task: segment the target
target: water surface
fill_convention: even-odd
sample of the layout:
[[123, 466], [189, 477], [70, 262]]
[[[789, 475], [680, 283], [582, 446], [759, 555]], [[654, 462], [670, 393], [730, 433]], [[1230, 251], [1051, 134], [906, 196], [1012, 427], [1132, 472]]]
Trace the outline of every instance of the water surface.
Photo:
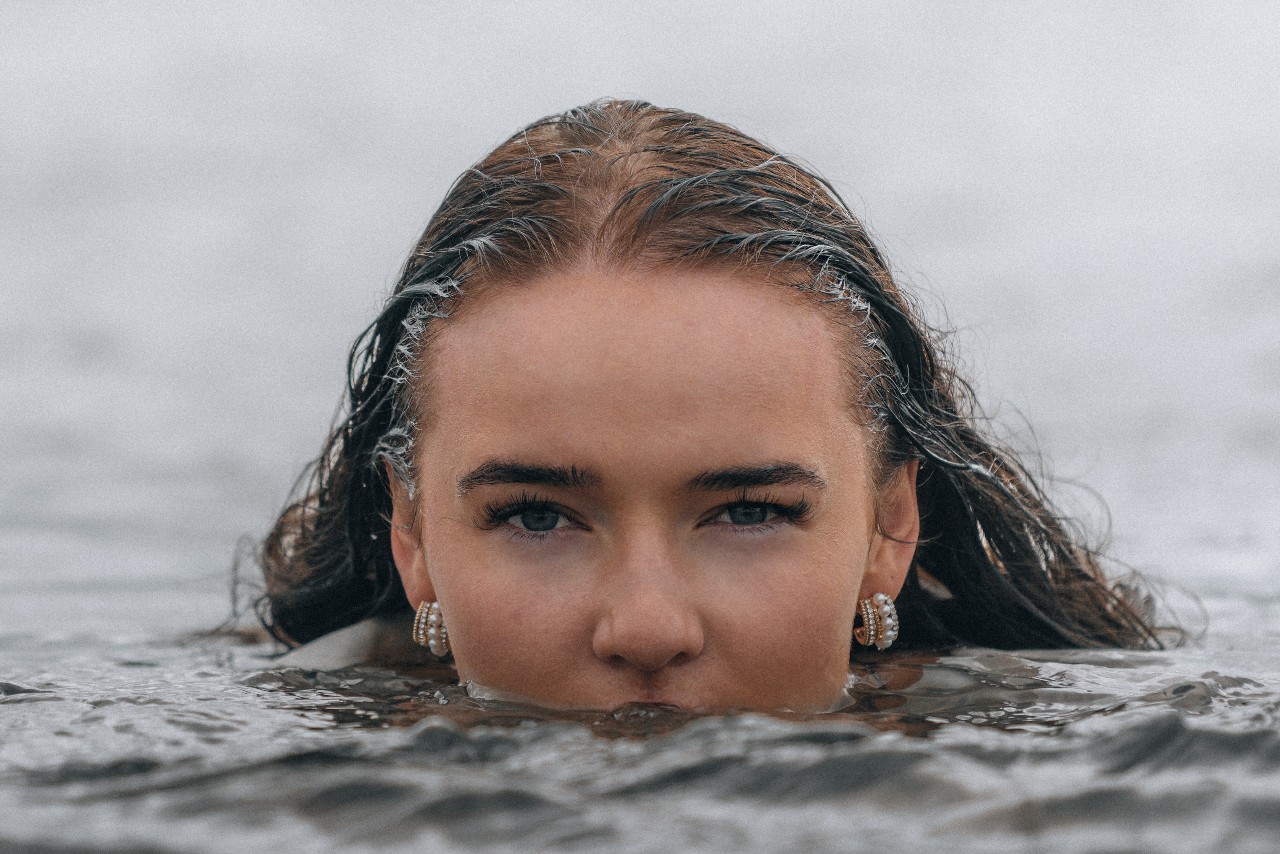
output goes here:
[[[1251, 614], [1269, 628], [1174, 652], [1013, 653], [966, 649], [941, 657], [902, 655], [855, 671], [854, 701], [845, 712], [815, 716], [734, 715], [705, 717], [647, 707], [557, 716], [470, 698], [455, 684], [365, 666], [327, 673], [271, 667], [269, 647], [232, 638], [102, 642], [74, 653], [68, 644], [11, 636], [0, 645], [0, 734], [0, 850], [109, 850], [116, 851], [371, 850], [406, 847], [455, 850], [1095, 851], [1099, 850], [1270, 851], [1280, 832], [1280, 621], [1280, 603], [1259, 601]], [[916, 681], [902, 690], [881, 687], [906, 670]]]

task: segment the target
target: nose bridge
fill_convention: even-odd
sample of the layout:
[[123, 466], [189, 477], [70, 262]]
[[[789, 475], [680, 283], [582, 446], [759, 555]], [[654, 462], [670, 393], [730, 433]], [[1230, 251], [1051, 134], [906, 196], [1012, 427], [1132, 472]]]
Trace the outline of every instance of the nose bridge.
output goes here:
[[601, 577], [603, 605], [593, 639], [593, 649], [599, 659], [615, 665], [627, 665], [649, 673], [700, 656], [704, 644], [703, 627], [695, 594], [674, 542], [655, 525], [637, 525], [619, 542], [611, 563]]

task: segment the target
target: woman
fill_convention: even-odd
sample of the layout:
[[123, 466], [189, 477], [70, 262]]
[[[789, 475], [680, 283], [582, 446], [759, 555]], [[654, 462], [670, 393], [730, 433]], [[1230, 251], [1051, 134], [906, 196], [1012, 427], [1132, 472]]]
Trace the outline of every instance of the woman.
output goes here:
[[1095, 557], [1054, 513], [1024, 467], [979, 432], [968, 388], [939, 357], [939, 337], [919, 319], [861, 225], [823, 179], [736, 130], [692, 113], [606, 100], [539, 121], [509, 139], [456, 182], [413, 251], [393, 295], [353, 350], [346, 408], [301, 497], [278, 520], [261, 553], [268, 587], [260, 611], [275, 636], [294, 646], [334, 633], [365, 658], [390, 637], [411, 637], [473, 686], [547, 706], [604, 709], [639, 701], [699, 709], [826, 709], [841, 701], [852, 650], [973, 644], [1004, 648], [1160, 645], [1144, 598], [1103, 578]]

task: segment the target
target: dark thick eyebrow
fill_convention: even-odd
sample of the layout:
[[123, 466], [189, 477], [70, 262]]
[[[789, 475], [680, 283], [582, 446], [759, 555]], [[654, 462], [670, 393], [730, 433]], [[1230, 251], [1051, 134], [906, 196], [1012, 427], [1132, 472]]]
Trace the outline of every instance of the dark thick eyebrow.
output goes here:
[[700, 473], [688, 482], [689, 491], [722, 491], [774, 485], [800, 485], [823, 489], [827, 486], [825, 480], [814, 471], [798, 464], [787, 462], [778, 462], [754, 466], [737, 466]]
[[592, 472], [572, 466], [568, 467], [531, 464], [508, 460], [489, 460], [459, 479], [457, 489], [458, 497], [477, 487], [485, 485], [520, 484], [574, 488], [599, 486], [600, 478]]

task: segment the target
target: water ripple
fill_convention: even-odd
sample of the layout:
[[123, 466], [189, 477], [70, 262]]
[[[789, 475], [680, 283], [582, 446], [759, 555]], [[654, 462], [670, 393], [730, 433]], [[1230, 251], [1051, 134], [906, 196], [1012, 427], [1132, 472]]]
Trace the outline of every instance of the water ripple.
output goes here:
[[969, 649], [940, 657], [902, 655], [858, 668], [849, 708], [830, 715], [697, 715], [638, 705], [609, 713], [556, 713], [472, 699], [456, 686], [418, 674], [359, 667], [330, 673], [271, 668], [265, 647], [208, 640], [126, 645], [74, 653], [52, 641], [0, 644], [0, 813], [9, 816], [0, 850], [107, 850], [241, 851], [258, 846], [314, 851], [434, 846], [442, 850], [837, 850], [909, 847], [918, 851], [1267, 850], [1280, 840], [1279, 669], [1268, 653], [1227, 661], [1207, 649], [1159, 653], [1003, 653]]

